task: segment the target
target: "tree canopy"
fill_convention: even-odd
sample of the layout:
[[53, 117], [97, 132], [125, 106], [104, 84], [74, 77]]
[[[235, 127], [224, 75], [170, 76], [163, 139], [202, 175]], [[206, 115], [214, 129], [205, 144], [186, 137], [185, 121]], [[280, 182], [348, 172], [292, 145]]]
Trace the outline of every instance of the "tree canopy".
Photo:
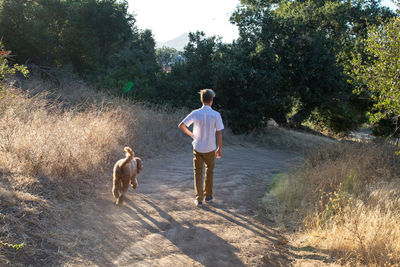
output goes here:
[[126, 1], [104, 0], [0, 0], [0, 33], [6, 46], [12, 49], [18, 61], [27, 64], [31, 63], [48, 66], [71, 69], [84, 77], [89, 78], [103, 86], [107, 86], [120, 88], [123, 83], [130, 80], [134, 80], [141, 84], [150, 84], [156, 70], [156, 65], [154, 52], [155, 48], [155, 42], [150, 31], [141, 31], [136, 28], [134, 16], [128, 12], [128, 5]]
[[[351, 52], [359, 49], [360, 41], [365, 38], [367, 25], [380, 23], [379, 17], [383, 20], [395, 16], [391, 11], [380, 6], [379, 2], [366, 0], [360, 1], [290, 1], [286, 0], [276, 1], [258, 0], [260, 1], [241, 1], [242, 6], [238, 8], [232, 16], [232, 20], [239, 27], [240, 39], [237, 44], [249, 44], [253, 46], [249, 52], [249, 58], [257, 58], [257, 64], [252, 64], [255, 73], [264, 71], [275, 72], [273, 79], [278, 81], [273, 86], [264, 87], [264, 92], [279, 92], [278, 100], [283, 100], [281, 114], [268, 114], [282, 124], [287, 120], [294, 125], [298, 125], [308, 119], [321, 124], [335, 131], [345, 131], [355, 126], [356, 110], [353, 108], [357, 101], [352, 94], [352, 87], [347, 83], [348, 77], [347, 73], [350, 68]], [[289, 110], [295, 111], [291, 116], [286, 116]], [[273, 70], [267, 70], [274, 66]]]
[[359, 53], [354, 59], [354, 80], [358, 86], [357, 91], [359, 94], [366, 93], [370, 96], [373, 102], [373, 107], [370, 114], [371, 122], [375, 124], [381, 124], [389, 126], [384, 132], [380, 129], [375, 130], [383, 135], [392, 134], [398, 135], [398, 124], [400, 116], [400, 18], [394, 18], [384, 25], [375, 25], [368, 28], [368, 38], [364, 41], [365, 45], [364, 51], [367, 56], [363, 58]]
[[189, 42], [182, 52], [167, 48], [157, 48], [151, 30], [141, 30], [136, 27], [134, 15], [129, 13], [126, 0], [0, 0], [0, 33], [6, 46], [14, 52], [19, 63], [33, 63], [74, 71], [89, 82], [116, 94], [121, 94], [159, 104], [193, 108], [199, 105], [198, 91], [203, 88], [214, 88], [217, 94], [214, 104], [235, 133], [242, 133], [263, 127], [271, 117], [282, 125], [300, 127], [306, 122], [336, 132], [347, 132], [363, 122], [370, 104], [367, 93], [362, 97], [352, 94], [356, 84], [348, 82], [354, 69], [353, 54], [359, 54], [364, 61], [371, 52], [367, 48], [368, 26], [377, 27], [397, 15], [381, 5], [379, 0], [243, 0], [231, 17], [231, 22], [239, 28], [239, 38], [228, 44], [222, 42], [218, 36], [207, 36], [202, 32], [189, 33]]

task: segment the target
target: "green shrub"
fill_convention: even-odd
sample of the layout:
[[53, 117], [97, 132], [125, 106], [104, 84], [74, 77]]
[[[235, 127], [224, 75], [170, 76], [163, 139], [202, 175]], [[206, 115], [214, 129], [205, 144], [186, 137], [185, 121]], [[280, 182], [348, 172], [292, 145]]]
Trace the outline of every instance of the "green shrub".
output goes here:
[[5, 49], [1, 41], [0, 42], [0, 91], [2, 91], [4, 86], [4, 82], [10, 77], [14, 75], [17, 71], [26, 76], [29, 72], [26, 67], [21, 65], [15, 64], [12, 66], [10, 66], [8, 61], [7, 58], [10, 54], [10, 51], [5, 50]]

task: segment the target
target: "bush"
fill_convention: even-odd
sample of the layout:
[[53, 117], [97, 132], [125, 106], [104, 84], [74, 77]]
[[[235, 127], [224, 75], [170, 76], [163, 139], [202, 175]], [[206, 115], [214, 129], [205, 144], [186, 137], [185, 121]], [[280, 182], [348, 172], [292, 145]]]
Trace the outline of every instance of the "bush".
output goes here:
[[13, 66], [9, 66], [8, 59], [6, 58], [10, 55], [10, 51], [5, 50], [5, 49], [1, 41], [0, 42], [0, 91], [4, 88], [4, 84], [7, 79], [8, 78], [14, 76], [17, 71], [21, 73], [25, 76], [27, 76], [28, 72], [27, 68], [26, 67], [21, 65], [15, 64]]

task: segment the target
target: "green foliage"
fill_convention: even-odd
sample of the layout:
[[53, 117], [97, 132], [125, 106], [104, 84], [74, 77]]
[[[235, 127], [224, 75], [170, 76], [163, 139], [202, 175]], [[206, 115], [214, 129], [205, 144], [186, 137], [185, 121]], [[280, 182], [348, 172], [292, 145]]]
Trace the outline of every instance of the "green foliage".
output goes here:
[[[184, 60], [173, 65], [170, 73], [163, 73], [158, 75], [157, 92], [156, 98], [160, 102], [168, 102], [175, 106], [185, 106], [191, 108], [199, 107], [200, 102], [198, 92], [204, 88], [213, 88], [215, 77], [215, 66], [218, 59], [218, 49], [221, 44], [220, 40], [215, 37], [211, 37], [207, 38], [203, 32], [189, 33], [189, 42], [185, 48], [183, 56]], [[218, 104], [219, 95], [214, 103]]]
[[[249, 59], [257, 57], [259, 61], [250, 63], [256, 73], [266, 69], [276, 75], [271, 75], [276, 83], [270, 87], [270, 91], [280, 92], [274, 101], [282, 110], [281, 114], [272, 114], [276, 121], [281, 124], [289, 120], [290, 124], [298, 126], [306, 120], [310, 120], [336, 132], [346, 131], [354, 127], [364, 119], [365, 103], [358, 101], [352, 94], [352, 87], [346, 82], [348, 70], [350, 65], [351, 52], [360, 48], [360, 41], [366, 36], [366, 25], [380, 23], [379, 17], [387, 18], [394, 15], [386, 8], [381, 7], [377, 1], [364, 0], [355, 2], [321, 1], [310, 0], [304, 1], [267, 1], [242, 1], [242, 6], [236, 10], [231, 19], [239, 28], [242, 44], [247, 42], [254, 45], [249, 51]], [[292, 109], [296, 103], [296, 112], [290, 117], [283, 113]]]
[[358, 194], [363, 185], [362, 183], [362, 179], [359, 178], [358, 175], [357, 171], [353, 170], [350, 170], [347, 175], [345, 180], [343, 182], [341, 190], [344, 192], [351, 194]]
[[73, 1], [68, 1], [67, 8], [67, 19], [64, 23], [62, 31], [60, 32], [62, 45], [64, 46], [63, 53], [67, 62], [71, 62], [74, 67], [78, 72], [89, 71], [97, 71], [103, 67], [111, 64], [112, 58], [125, 46], [128, 41], [132, 40], [133, 34], [132, 30], [134, 19], [127, 11], [127, 3], [110, 0], [75, 0]]
[[0, 92], [3, 90], [4, 82], [6, 79], [12, 76], [17, 72], [19, 72], [26, 77], [27, 76], [29, 72], [26, 67], [21, 65], [15, 64], [12, 66], [9, 65], [7, 58], [10, 54], [10, 51], [5, 50], [5, 49], [1, 41], [0, 42]]
[[215, 88], [220, 95], [221, 108], [224, 110], [223, 114], [226, 118], [230, 126], [235, 133], [242, 133], [254, 129], [263, 127], [268, 119], [272, 117], [281, 124], [280, 117], [284, 118], [286, 113], [289, 112], [291, 105], [291, 100], [285, 90], [279, 90], [283, 78], [277, 61], [271, 51], [253, 43], [242, 40], [238, 40], [238, 42], [231, 45], [225, 46], [220, 60], [216, 70], [217, 75]]
[[279, 173], [273, 177], [270, 184], [268, 188], [268, 192], [274, 196], [278, 196], [279, 195], [289, 186], [290, 186], [288, 174], [286, 173]]
[[71, 68], [87, 80], [98, 85], [98, 87], [110, 89], [122, 94], [124, 84], [129, 81], [133, 81], [137, 88], [144, 90], [152, 86], [157, 68], [155, 59], [154, 40], [150, 31], [140, 31], [134, 26], [135, 20], [132, 14], [128, 13], [128, 5], [126, 1], [106, 0], [1, 0], [2, 7], [0, 11], [0, 33], [6, 46], [12, 49], [17, 56], [16, 60], [20, 62], [27, 62], [60, 68]]
[[158, 65], [165, 68], [166, 66], [170, 67], [176, 63], [177, 63], [178, 59], [180, 55], [180, 52], [179, 52], [174, 48], [164, 46], [155, 50], [157, 63], [160, 64]]
[[330, 224], [344, 221], [344, 218], [343, 218], [345, 210], [344, 209], [347, 205], [351, 199], [350, 195], [340, 190], [337, 192], [323, 193], [320, 200], [318, 209], [320, 210], [316, 215], [316, 227], [322, 229], [327, 228]]
[[99, 75], [95, 80], [100, 87], [103, 88], [114, 89], [115, 94], [122, 94], [127, 82], [133, 82], [132, 90], [127, 94], [131, 96], [148, 99], [151, 99], [154, 95], [153, 91], [156, 74], [158, 68], [155, 57], [155, 43], [151, 31], [146, 30], [142, 32], [138, 32], [134, 39], [118, 52], [114, 56], [111, 63], [107, 65], [109, 67], [104, 69], [104, 75]]
[[16, 59], [20, 62], [30, 61], [39, 64], [44, 64], [48, 62], [54, 62], [59, 55], [60, 45], [60, 35], [64, 22], [67, 18], [65, 1], [57, 0], [2, 0], [2, 7], [0, 17], [0, 35], [3, 39], [4, 44], [16, 54]]
[[61, 66], [65, 64], [72, 64], [78, 72], [87, 69], [94, 69], [100, 64], [105, 64], [106, 59], [123, 46], [132, 37], [133, 16], [127, 13], [127, 3], [110, 0], [74, 0], [70, 1], [56, 0], [3, 0], [0, 19], [0, 33], [7, 47], [11, 47], [18, 56], [19, 61], [29, 60], [37, 64], [41, 64]]
[[369, 103], [360, 99], [352, 94], [353, 88], [347, 81], [350, 67], [352, 51], [359, 51], [362, 47], [362, 41], [366, 35], [366, 24], [380, 24], [379, 17], [385, 18], [393, 16], [392, 12], [380, 6], [378, 1], [364, 0], [351, 2], [310, 0], [304, 1], [241, 1], [242, 5], [232, 14], [231, 21], [239, 27], [240, 38], [231, 44], [224, 44], [216, 37], [205, 37], [204, 33], [199, 32], [190, 34], [190, 42], [185, 48], [184, 54], [186, 61], [172, 67], [171, 73], [158, 74], [156, 96], [161, 102], [166, 101], [174, 105], [194, 107], [199, 104], [196, 92], [202, 88], [210, 87], [216, 90], [217, 96], [214, 105], [222, 114], [226, 122], [235, 133], [244, 133], [264, 126], [270, 117], [282, 125], [289, 124], [296, 127], [307, 121], [334, 132], [346, 132], [365, 121], [365, 112]]
[[[371, 98], [373, 102], [373, 109], [371, 110], [370, 117], [372, 123], [377, 123], [379, 129], [375, 132], [380, 135], [387, 135], [388, 131], [382, 128], [391, 128], [391, 134], [397, 127], [397, 123], [400, 116], [400, 56], [400, 18], [394, 18], [384, 25], [378, 26], [370, 26], [368, 32], [368, 37], [365, 41], [365, 47], [364, 51], [367, 56], [364, 58], [359, 54], [355, 56], [353, 62], [354, 68], [353, 73], [354, 81], [358, 86], [356, 93], [367, 93]], [[392, 123], [388, 119], [394, 120]]]
[[3, 241], [0, 240], [0, 245], [1, 245], [5, 247], [13, 248], [13, 249], [17, 250], [21, 249], [25, 247], [25, 242], [24, 242], [20, 244], [11, 244], [7, 242]]

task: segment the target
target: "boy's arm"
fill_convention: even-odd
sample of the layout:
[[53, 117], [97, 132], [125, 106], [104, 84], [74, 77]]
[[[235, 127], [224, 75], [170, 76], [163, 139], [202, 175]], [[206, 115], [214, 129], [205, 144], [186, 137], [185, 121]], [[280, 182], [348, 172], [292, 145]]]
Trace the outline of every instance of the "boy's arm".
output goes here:
[[217, 159], [222, 158], [222, 131], [216, 131], [217, 142], [218, 144], [218, 148], [216, 152], [216, 157]]
[[183, 122], [181, 122], [178, 126], [182, 131], [193, 139], [194, 137], [193, 133], [189, 130]]

